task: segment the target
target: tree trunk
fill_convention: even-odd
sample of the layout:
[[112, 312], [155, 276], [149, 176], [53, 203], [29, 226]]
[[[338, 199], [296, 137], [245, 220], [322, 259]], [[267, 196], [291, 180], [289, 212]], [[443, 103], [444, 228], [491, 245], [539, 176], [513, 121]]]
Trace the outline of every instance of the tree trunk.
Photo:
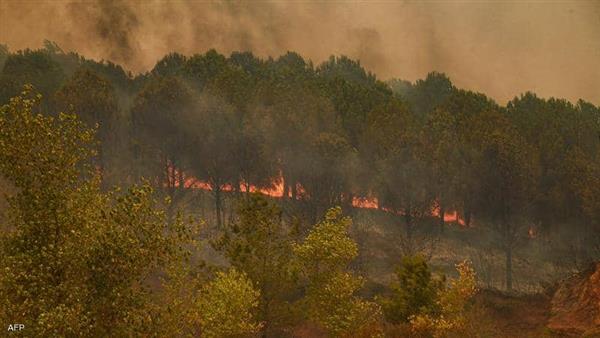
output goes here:
[[236, 198], [236, 199], [240, 199], [242, 195], [241, 182], [239, 178], [238, 178], [234, 180], [233, 185], [233, 191]]
[[216, 212], [217, 224], [218, 229], [221, 229], [222, 225], [222, 215], [221, 194], [221, 187], [217, 184], [216, 183], [214, 187], [215, 203], [215, 208]]
[[282, 196], [284, 200], [288, 199], [289, 195], [289, 188], [288, 183], [289, 185], [289, 180], [287, 179], [285, 175], [284, 174], [282, 178], [283, 192], [283, 196]]
[[178, 182], [179, 180], [178, 187], [181, 192], [182, 191], [185, 189], [185, 178], [182, 170], [179, 170], [178, 173]]
[[408, 209], [407, 209], [405, 214], [406, 238], [406, 245], [407, 253], [411, 255], [413, 254], [412, 249], [413, 251], [412, 244], [412, 231], [413, 221], [410, 208]]
[[440, 201], [439, 206], [439, 217], [440, 233], [443, 233], [444, 231], [445, 222], [444, 218], [445, 214], [445, 210], [444, 206]]
[[354, 196], [351, 192], [348, 193], [343, 195], [347, 196], [347, 197], [344, 201], [345, 207], [347, 211], [348, 214], [353, 216], [354, 214], [353, 202]]
[[512, 275], [512, 246], [507, 243], [506, 248], [506, 290], [508, 291], [512, 291], [513, 284]]
[[250, 197], [251, 190], [251, 186], [249, 182], [245, 182], [246, 198], [249, 199]]
[[471, 222], [472, 214], [469, 208], [465, 207], [464, 209], [464, 213], [465, 225], [466, 227], [470, 227]]
[[505, 282], [507, 291], [512, 291], [513, 284], [512, 267], [512, 260], [513, 238], [511, 223], [510, 211], [509, 207], [505, 205], [504, 208], [501, 219], [501, 223], [503, 232], [503, 236], [506, 262], [505, 272], [506, 278]]
[[291, 198], [294, 202], [297, 198], [297, 183], [294, 181], [292, 181], [291, 190]]

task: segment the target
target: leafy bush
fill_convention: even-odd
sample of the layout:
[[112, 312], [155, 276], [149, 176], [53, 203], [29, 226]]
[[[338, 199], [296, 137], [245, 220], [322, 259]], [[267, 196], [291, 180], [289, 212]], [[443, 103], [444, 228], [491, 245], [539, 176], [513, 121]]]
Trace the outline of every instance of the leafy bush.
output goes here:
[[469, 302], [476, 291], [476, 287], [475, 272], [468, 261], [464, 261], [456, 265], [459, 275], [457, 279], [451, 280], [449, 287], [441, 290], [437, 301], [438, 313], [425, 312], [414, 315], [410, 317], [410, 321], [413, 331], [421, 335], [437, 337], [446, 337], [451, 334], [460, 335], [467, 329], [467, 322], [466, 312]]
[[391, 286], [393, 294], [390, 298], [380, 300], [387, 320], [392, 323], [396, 324], [409, 322], [412, 316], [424, 314], [434, 314], [439, 312], [440, 308], [438, 300], [440, 291], [443, 286], [443, 279], [436, 279], [432, 274], [424, 258], [419, 255], [414, 256], [405, 256], [396, 272], [397, 281]]
[[258, 306], [259, 292], [255, 290], [251, 282], [246, 275], [232, 268], [226, 273], [221, 272], [217, 273], [217, 277], [206, 285], [201, 293], [198, 303], [200, 314], [200, 321], [202, 337], [225, 337], [239, 335], [250, 334], [256, 332], [261, 328], [261, 324], [255, 322], [253, 313]]
[[354, 294], [363, 286], [363, 280], [347, 271], [349, 263], [357, 256], [357, 245], [348, 235], [348, 228], [351, 224], [351, 218], [341, 216], [342, 209], [338, 207], [329, 210], [324, 220], [315, 226], [302, 244], [293, 246], [304, 275], [308, 282], [306, 296], [303, 302], [309, 320], [321, 326], [332, 336], [358, 336], [368, 330], [371, 336], [378, 336], [377, 324], [381, 317], [381, 308], [375, 303], [363, 300]]

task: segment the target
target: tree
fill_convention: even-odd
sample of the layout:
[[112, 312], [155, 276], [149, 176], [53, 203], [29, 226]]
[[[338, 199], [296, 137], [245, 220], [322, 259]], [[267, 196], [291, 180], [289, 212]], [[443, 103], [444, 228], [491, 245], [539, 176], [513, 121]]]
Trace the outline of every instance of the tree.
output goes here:
[[268, 155], [266, 147], [266, 137], [255, 120], [255, 116], [251, 110], [252, 103], [256, 90], [256, 83], [260, 78], [257, 73], [261, 67], [251, 55], [234, 54], [227, 62], [205, 85], [204, 94], [216, 97], [227, 105], [232, 115], [228, 122], [227, 130], [231, 132], [231, 154], [230, 159], [233, 172], [231, 179], [231, 184], [234, 191], [239, 192], [243, 184], [248, 192], [251, 186], [262, 188], [271, 187], [273, 179], [276, 175], [275, 159]]
[[457, 198], [462, 182], [460, 181], [461, 177], [462, 161], [461, 155], [462, 151], [461, 136], [457, 129], [457, 117], [446, 111], [438, 108], [429, 115], [420, 136], [423, 147], [423, 157], [430, 170], [431, 177], [430, 188], [435, 196], [439, 214], [440, 230], [443, 231], [445, 222], [444, 218], [447, 208], [458, 208]]
[[365, 134], [364, 148], [371, 150], [367, 158], [374, 168], [373, 181], [373, 189], [378, 199], [379, 207], [389, 211], [396, 215], [398, 220], [403, 220], [405, 233], [401, 245], [406, 254], [412, 255], [423, 248], [415, 246], [414, 227], [418, 221], [430, 213], [434, 198], [429, 187], [429, 168], [423, 158], [422, 143], [419, 137], [419, 128], [414, 118], [407, 110], [405, 105], [398, 98], [373, 110], [369, 116], [368, 129]]
[[185, 56], [177, 53], [170, 53], [165, 56], [160, 60], [155, 65], [151, 72], [154, 76], [163, 77], [183, 77], [185, 73], [184, 74], [184, 69], [186, 65], [187, 59]]
[[9, 55], [9, 50], [7, 46], [3, 44], [0, 44], [0, 70], [3, 69], [4, 65], [5, 62]]
[[55, 96], [56, 106], [59, 111], [77, 113], [80, 119], [90, 127], [98, 126], [96, 137], [100, 143], [99, 150], [99, 165], [105, 180], [111, 179], [111, 173], [116, 169], [108, 163], [116, 158], [117, 149], [114, 148], [123, 132], [119, 132], [120, 125], [118, 115], [119, 111], [114, 90], [110, 83], [89, 69], [79, 69], [68, 82], [64, 84]]
[[493, 227], [500, 236], [506, 259], [506, 286], [507, 290], [512, 290], [512, 274], [513, 250], [521, 233], [522, 226], [527, 222], [527, 211], [531, 209], [533, 198], [536, 190], [539, 174], [538, 156], [534, 148], [520, 135], [507, 117], [498, 111], [485, 111], [473, 119], [471, 140], [477, 147], [479, 159], [475, 165], [478, 183], [476, 209], [481, 217], [492, 222]]
[[9, 54], [4, 63], [0, 77], [0, 104], [7, 104], [10, 98], [19, 94], [22, 87], [26, 84], [33, 84], [40, 92], [46, 100], [42, 102], [44, 108], [47, 109], [51, 106], [48, 101], [60, 86], [65, 79], [65, 75], [63, 70], [57, 62], [53, 60], [49, 52], [45, 50], [25, 50], [13, 54]]
[[348, 193], [352, 190], [352, 183], [350, 180], [353, 176], [357, 160], [357, 152], [349, 143], [348, 139], [337, 133], [327, 132], [322, 132], [317, 135], [310, 145], [310, 155], [305, 159], [308, 169], [300, 175], [300, 180], [309, 200], [309, 219], [316, 221], [319, 217], [325, 213], [327, 209], [336, 205], [342, 205], [349, 208], [352, 204], [352, 194]]
[[188, 59], [184, 68], [184, 72], [187, 78], [191, 80], [199, 91], [202, 91], [207, 84], [221, 73], [227, 66], [227, 59], [213, 49], [211, 49], [202, 55], [198, 54], [192, 56]]
[[32, 94], [30, 86], [0, 109], [0, 174], [17, 189], [9, 200], [8, 230], [0, 237], [0, 268], [11, 273], [0, 275], [0, 317], [2, 321], [17, 320], [26, 325], [31, 336], [82, 336], [147, 335], [156, 330], [156, 323], [151, 320], [158, 308], [153, 301], [154, 291], [148, 288], [149, 279], [171, 262], [180, 258], [189, 234], [181, 221], [167, 223], [164, 212], [158, 209], [149, 186], [132, 187], [126, 193], [112, 192], [104, 193], [99, 190], [99, 179], [88, 161], [95, 151], [90, 145], [95, 134], [73, 115], [61, 114], [56, 118], [33, 113], [38, 107], [40, 97]]
[[340, 207], [329, 209], [323, 221], [315, 225], [303, 242], [294, 246], [294, 250], [307, 283], [304, 304], [308, 318], [325, 329], [333, 336], [342, 336], [350, 334], [357, 334], [362, 330], [372, 328], [380, 319], [381, 310], [376, 304], [361, 299], [354, 294], [364, 285], [362, 279], [347, 271], [349, 263], [358, 255], [358, 248], [356, 244], [347, 234], [352, 219], [342, 216], [342, 211]]
[[222, 238], [216, 243], [216, 247], [225, 254], [232, 266], [246, 274], [260, 293], [258, 298], [257, 319], [263, 323], [262, 330], [262, 337], [272, 336], [282, 325], [288, 319], [285, 314], [290, 312], [287, 298], [294, 289], [295, 285], [291, 269], [292, 249], [289, 231], [282, 222], [280, 209], [260, 194], [256, 193], [250, 195], [248, 199], [241, 199], [237, 213], [240, 221], [228, 225]]
[[410, 322], [412, 327], [412, 331], [420, 335], [432, 336], [436, 338], [447, 337], [450, 335], [463, 336], [472, 336], [472, 334], [481, 332], [468, 332], [466, 314], [471, 299], [477, 291], [475, 273], [473, 269], [468, 261], [463, 261], [455, 266], [459, 274], [458, 278], [451, 280], [449, 287], [445, 287], [439, 290], [439, 295], [436, 304], [439, 310], [435, 313], [427, 312], [420, 313], [411, 317]]
[[271, 84], [263, 84], [262, 97], [270, 96], [268, 104], [258, 104], [253, 107], [252, 117], [257, 123], [259, 129], [265, 131], [266, 149], [276, 161], [281, 173], [283, 181], [283, 197], [294, 200], [299, 199], [298, 186], [304, 186], [302, 179], [311, 169], [305, 158], [312, 158], [312, 143], [320, 132], [332, 131], [335, 127], [335, 116], [332, 108], [327, 100], [316, 92], [308, 85], [295, 84], [292, 88], [277, 88], [285, 85], [276, 82]]
[[374, 74], [367, 72], [359, 63], [344, 56], [337, 58], [332, 56], [329, 60], [317, 67], [316, 72], [319, 76], [321, 86], [333, 105], [340, 123], [352, 146], [357, 148], [365, 130], [369, 113], [378, 106], [382, 105], [390, 101], [392, 94], [388, 86], [376, 78]]
[[235, 159], [239, 145], [239, 135], [235, 126], [236, 118], [236, 111], [232, 106], [221, 98], [204, 93], [200, 98], [196, 109], [189, 114], [188, 122], [185, 126], [184, 133], [186, 141], [194, 152], [190, 152], [190, 171], [196, 177], [208, 183], [214, 198], [215, 206], [216, 225], [220, 230], [224, 223], [224, 193], [225, 189], [235, 190], [239, 189], [239, 174]]
[[[477, 190], [478, 179], [474, 169], [478, 151], [473, 143], [469, 141], [473, 128], [473, 120], [480, 114], [486, 111], [500, 109], [497, 104], [482, 94], [455, 88], [450, 95], [438, 105], [436, 109], [427, 117], [424, 132], [428, 134], [425, 138], [425, 144], [428, 148], [424, 152], [432, 167], [432, 177], [437, 185], [433, 190], [438, 196], [441, 210], [448, 206], [453, 206], [458, 209], [462, 208], [466, 226], [470, 226], [473, 211], [474, 203], [477, 198]], [[440, 211], [440, 218], [444, 214]]]
[[427, 115], [434, 111], [436, 107], [445, 101], [454, 91], [454, 87], [448, 77], [444, 73], [430, 72], [425, 79], [416, 81], [416, 82], [408, 92], [406, 95], [399, 91], [398, 94], [409, 103], [411, 111], [417, 116], [419, 120], [423, 121]]
[[[137, 95], [131, 108], [133, 131], [134, 154], [138, 163], [133, 167], [140, 170], [135, 176], [142, 176], [151, 177], [157, 186], [164, 191], [171, 201], [169, 214], [170, 219], [177, 208], [187, 195], [184, 173], [190, 164], [188, 156], [190, 149], [190, 142], [183, 129], [189, 122], [190, 111], [195, 111], [196, 101], [190, 88], [180, 79], [173, 77], [153, 77]], [[202, 136], [202, 128], [196, 131]]]
[[444, 279], [435, 278], [432, 274], [423, 256], [416, 255], [403, 257], [401, 264], [396, 271], [396, 279], [395, 283], [391, 285], [392, 293], [391, 297], [382, 299], [381, 303], [387, 320], [393, 323], [405, 323], [410, 321], [413, 316], [420, 315], [435, 314], [440, 310], [438, 304], [439, 293], [443, 287]]
[[258, 305], [259, 301], [260, 292], [254, 289], [252, 282], [244, 273], [240, 273], [234, 267], [226, 273], [222, 272], [218, 272], [216, 278], [205, 286], [201, 291], [197, 305], [200, 311], [199, 317], [199, 321], [201, 328], [201, 336], [209, 338], [216, 337], [227, 337], [252, 334], [260, 330], [261, 324], [256, 321], [253, 314]]

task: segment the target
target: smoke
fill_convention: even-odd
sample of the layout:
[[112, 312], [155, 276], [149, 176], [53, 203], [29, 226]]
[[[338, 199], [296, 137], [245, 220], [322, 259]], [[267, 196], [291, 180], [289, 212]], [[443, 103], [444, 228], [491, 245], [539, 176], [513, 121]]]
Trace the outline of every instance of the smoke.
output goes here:
[[67, 16], [73, 23], [74, 27], [87, 27], [88, 33], [96, 44], [96, 48], [103, 48], [107, 59], [127, 63], [127, 60], [135, 60], [140, 57], [140, 47], [139, 42], [136, 38], [137, 31], [140, 27], [140, 22], [132, 8], [128, 7], [125, 3], [118, 1], [101, 0], [96, 3], [70, 3], [66, 5]]
[[543, 96], [563, 97], [572, 101], [582, 98], [600, 105], [600, 3], [592, 1], [541, 3], [523, 2], [485, 3], [357, 2], [282, 2], [128, 1], [31, 1], [1, 0], [0, 5], [0, 43], [7, 43], [12, 50], [40, 47], [44, 39], [55, 41], [65, 50], [76, 51], [88, 57], [111, 60], [137, 72], [149, 70], [159, 58], [172, 51], [188, 54], [201, 53], [212, 48], [226, 54], [236, 50], [252, 52], [263, 57], [280, 55], [291, 49], [318, 63], [335, 54], [343, 54], [360, 59], [362, 64], [381, 78], [397, 77], [413, 81], [434, 70], [447, 73], [456, 85], [488, 94], [502, 103], [523, 91], [532, 90]]

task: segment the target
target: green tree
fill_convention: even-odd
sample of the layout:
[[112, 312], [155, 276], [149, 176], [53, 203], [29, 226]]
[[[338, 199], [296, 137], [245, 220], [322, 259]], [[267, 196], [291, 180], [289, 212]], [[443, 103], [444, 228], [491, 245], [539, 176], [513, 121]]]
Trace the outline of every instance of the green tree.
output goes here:
[[350, 145], [349, 140], [339, 133], [327, 132], [322, 132], [317, 135], [310, 145], [311, 150], [310, 155], [305, 158], [308, 168], [300, 177], [303, 187], [310, 198], [308, 201], [309, 207], [309, 218], [315, 221], [331, 207], [337, 205], [343, 205], [348, 210], [352, 204], [352, 194], [348, 193], [352, 190], [353, 182], [351, 182], [352, 175], [355, 170], [357, 158], [357, 151]]
[[[131, 109], [133, 134], [134, 159], [137, 163], [134, 167], [138, 171], [133, 175], [137, 177], [150, 177], [159, 188], [164, 191], [171, 201], [169, 213], [171, 219], [176, 209], [181, 206], [187, 195], [184, 173], [191, 165], [188, 155], [190, 150], [191, 142], [187, 136], [184, 127], [196, 105], [196, 100], [191, 89], [181, 80], [175, 77], [152, 77], [136, 96]], [[198, 134], [202, 135], [202, 129], [198, 129]]]
[[238, 190], [240, 181], [235, 159], [240, 145], [238, 130], [236, 126], [236, 111], [233, 106], [221, 98], [205, 93], [200, 98], [196, 109], [192, 111], [184, 128], [184, 132], [187, 143], [193, 151], [190, 157], [190, 172], [196, 177], [208, 183], [215, 202], [215, 214], [217, 226], [220, 230], [225, 222], [224, 213], [224, 190]]
[[18, 95], [25, 84], [33, 84], [40, 91], [44, 98], [43, 107], [47, 109], [51, 106], [48, 101], [60, 86], [65, 79], [65, 75], [61, 66], [52, 57], [48, 51], [44, 50], [26, 50], [15, 53], [9, 54], [4, 63], [0, 77], [0, 104], [6, 104], [11, 97]]
[[4, 64], [9, 55], [9, 49], [6, 45], [2, 44], [0, 44], [0, 70], [2, 70], [4, 66]]
[[469, 140], [473, 129], [473, 120], [480, 114], [486, 111], [499, 109], [497, 104], [482, 94], [455, 88], [450, 95], [427, 117], [423, 132], [426, 133], [425, 140], [426, 149], [424, 152], [432, 168], [432, 177], [436, 185], [433, 190], [438, 196], [441, 210], [447, 206], [462, 209], [466, 225], [470, 227], [474, 205], [477, 195], [478, 178], [474, 170], [474, 165], [477, 160], [478, 151], [474, 143]]
[[260, 128], [265, 134], [266, 149], [274, 158], [281, 172], [284, 198], [299, 199], [298, 186], [304, 186], [302, 180], [304, 174], [309, 173], [311, 169], [308, 162], [304, 159], [312, 158], [312, 143], [320, 132], [332, 131], [335, 127], [335, 116], [332, 108], [327, 99], [317, 93], [310, 85], [296, 84], [292, 88], [287, 88], [285, 83], [275, 82], [261, 85], [261, 98], [265, 98], [268, 104], [258, 104], [253, 107], [252, 115]]
[[216, 243], [216, 247], [225, 254], [232, 266], [246, 274], [260, 293], [257, 311], [257, 319], [263, 323], [262, 332], [263, 337], [272, 336], [288, 319], [285, 314], [290, 312], [289, 306], [287, 299], [294, 289], [295, 283], [291, 268], [292, 253], [291, 238], [289, 231], [282, 222], [280, 208], [256, 192], [250, 195], [248, 199], [241, 199], [237, 214], [240, 220], [228, 225], [222, 238]]
[[348, 235], [348, 229], [351, 224], [351, 219], [347, 217], [342, 217], [342, 211], [340, 207], [329, 209], [324, 219], [314, 227], [302, 243], [294, 245], [294, 251], [307, 282], [305, 299], [303, 301], [308, 319], [323, 327], [331, 336], [347, 336], [373, 327], [380, 320], [381, 310], [376, 304], [359, 298], [356, 293], [363, 285], [362, 279], [353, 275], [348, 269], [349, 264], [358, 254], [358, 248], [356, 244]]
[[29, 88], [0, 109], [0, 174], [17, 190], [9, 199], [9, 216], [6, 230], [0, 238], [0, 269], [11, 272], [0, 275], [1, 322], [17, 320], [25, 324], [31, 336], [116, 336], [147, 335], [158, 329], [152, 319], [159, 310], [148, 283], [151, 277], [163, 269], [168, 263], [181, 257], [188, 232], [181, 222], [166, 223], [164, 212], [159, 210], [148, 186], [134, 187], [123, 193], [116, 192], [102, 193], [99, 189], [99, 181], [88, 161], [95, 151], [90, 146], [94, 133], [72, 115], [61, 114], [56, 118], [33, 113], [38, 106], [39, 96], [33, 96]]
[[400, 100], [395, 99], [390, 102], [378, 107], [372, 111], [369, 117], [368, 128], [363, 144], [370, 152], [369, 158], [373, 168], [373, 190], [378, 199], [379, 207], [395, 214], [398, 221], [403, 222], [405, 232], [401, 240], [401, 245], [404, 252], [411, 255], [422, 249], [417, 245], [414, 233], [414, 228], [418, 221], [429, 214], [435, 197], [430, 190], [430, 170], [424, 158], [422, 142], [419, 137], [419, 126], [414, 117]]
[[376, 79], [375, 75], [365, 70], [358, 61], [352, 60], [344, 56], [337, 58], [333, 56], [330, 59], [317, 67], [316, 72], [319, 76], [322, 88], [326, 95], [331, 101], [335, 109], [337, 117], [352, 146], [357, 148], [365, 130], [369, 113], [376, 107], [388, 103], [392, 95], [388, 85]]
[[388, 298], [382, 299], [382, 306], [387, 320], [393, 323], [405, 323], [410, 321], [411, 317], [416, 315], [435, 314], [440, 310], [438, 304], [439, 293], [443, 286], [444, 279], [435, 278], [432, 274], [425, 260], [425, 258], [419, 255], [403, 257], [401, 264], [396, 271], [396, 281], [391, 285], [392, 295]]
[[418, 80], [412, 87], [405, 96], [402, 92], [397, 93], [409, 103], [411, 111], [422, 121], [450, 96], [454, 92], [454, 87], [448, 77], [444, 73], [430, 72], [425, 79]]
[[491, 222], [494, 229], [500, 237], [502, 245], [506, 258], [506, 286], [507, 290], [512, 290], [512, 273], [513, 251], [519, 237], [523, 235], [523, 226], [528, 222], [527, 215], [532, 206], [539, 178], [539, 164], [537, 151], [517, 131], [508, 118], [501, 112], [492, 110], [481, 113], [474, 119], [472, 124], [473, 132], [470, 136], [478, 151], [478, 160], [475, 164], [477, 181], [478, 179], [476, 210], [481, 217]]
[[445, 212], [450, 208], [456, 209], [459, 204], [456, 197], [460, 191], [462, 162], [461, 154], [462, 146], [461, 141], [461, 136], [458, 131], [456, 117], [443, 109], [437, 109], [428, 116], [428, 117], [420, 136], [423, 147], [422, 153], [424, 160], [428, 166], [432, 181], [430, 182], [432, 193], [435, 194], [439, 215], [440, 230], [443, 231], [445, 222], [444, 219]]
[[221, 73], [227, 66], [227, 59], [213, 49], [211, 49], [202, 55], [198, 54], [191, 56], [187, 61], [184, 70], [186, 77], [192, 81], [199, 91], [202, 91], [207, 84]]
[[165, 77], [180, 77], [184, 76], [184, 69], [186, 65], [187, 59], [185, 56], [177, 53], [170, 53], [157, 62], [151, 72], [154, 76]]
[[254, 289], [252, 282], [244, 273], [240, 273], [236, 269], [232, 268], [226, 273], [222, 272], [218, 272], [216, 278], [205, 286], [200, 293], [197, 305], [200, 311], [199, 318], [201, 336], [210, 338], [215, 337], [228, 337], [252, 334], [260, 330], [261, 324], [256, 321], [253, 314], [258, 306], [260, 293], [259, 291]]
[[430, 336], [437, 338], [452, 336], [471, 336], [481, 334], [484, 332], [469, 332], [466, 314], [472, 298], [477, 291], [475, 273], [473, 269], [468, 261], [463, 261], [455, 266], [459, 274], [458, 278], [450, 280], [450, 285], [439, 290], [438, 299], [436, 303], [438, 310], [434, 313], [426, 311], [421, 312], [410, 317], [411, 330], [421, 336]]
[[110, 165], [110, 160], [116, 160], [118, 151], [122, 151], [126, 149], [114, 149], [121, 139], [120, 137], [124, 134], [121, 127], [122, 123], [119, 118], [119, 110], [114, 90], [110, 83], [89, 69], [79, 69], [55, 95], [55, 105], [59, 111], [76, 113], [80, 119], [90, 127], [98, 125], [96, 135], [99, 142], [99, 153], [98, 164], [102, 172], [105, 181], [115, 181], [111, 174], [116, 170], [116, 166], [121, 164]]

